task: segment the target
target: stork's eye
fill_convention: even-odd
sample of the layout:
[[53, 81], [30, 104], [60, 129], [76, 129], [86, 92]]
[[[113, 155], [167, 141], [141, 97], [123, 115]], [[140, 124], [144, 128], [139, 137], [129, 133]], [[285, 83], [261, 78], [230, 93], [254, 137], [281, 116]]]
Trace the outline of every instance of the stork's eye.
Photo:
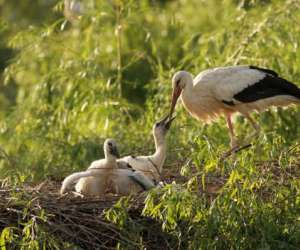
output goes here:
[[110, 146], [112, 146], [112, 143], [110, 142], [107, 144]]
[[178, 86], [180, 82], [180, 79], [176, 81], [176, 85]]

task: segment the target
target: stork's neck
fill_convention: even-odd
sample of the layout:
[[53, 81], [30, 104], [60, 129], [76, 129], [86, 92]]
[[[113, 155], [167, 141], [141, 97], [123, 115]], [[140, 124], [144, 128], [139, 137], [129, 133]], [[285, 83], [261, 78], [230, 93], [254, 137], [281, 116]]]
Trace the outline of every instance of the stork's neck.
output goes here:
[[158, 168], [160, 173], [162, 170], [162, 169], [166, 156], [167, 146], [165, 138], [158, 138], [154, 137], [155, 143], [155, 148], [156, 150], [154, 154], [150, 156], [151, 159], [155, 164]]
[[109, 166], [115, 166], [117, 165], [116, 161], [116, 157], [110, 154], [105, 154], [105, 158], [106, 162]]

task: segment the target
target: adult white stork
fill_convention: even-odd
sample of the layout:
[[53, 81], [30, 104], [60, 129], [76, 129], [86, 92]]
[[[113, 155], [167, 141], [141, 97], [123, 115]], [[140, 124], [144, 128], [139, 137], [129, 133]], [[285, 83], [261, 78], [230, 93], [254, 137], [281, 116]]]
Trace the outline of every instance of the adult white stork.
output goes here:
[[230, 134], [231, 144], [233, 149], [237, 147], [237, 140], [235, 136], [231, 117], [233, 113], [238, 112], [248, 119], [256, 131], [247, 138], [248, 139], [258, 134], [260, 129], [259, 125], [249, 116], [252, 111], [262, 111], [271, 106], [287, 106], [285, 105], [300, 103], [300, 89], [294, 84], [280, 77], [277, 73], [272, 70], [261, 68], [254, 66], [231, 66], [229, 67], [220, 67], [206, 70], [202, 72], [195, 78], [188, 72], [184, 71], [180, 71], [175, 74], [172, 79], [173, 90], [170, 117], [172, 116], [177, 101], [180, 95], [184, 106], [193, 117], [206, 122], [214, 120], [221, 115], [225, 115]]

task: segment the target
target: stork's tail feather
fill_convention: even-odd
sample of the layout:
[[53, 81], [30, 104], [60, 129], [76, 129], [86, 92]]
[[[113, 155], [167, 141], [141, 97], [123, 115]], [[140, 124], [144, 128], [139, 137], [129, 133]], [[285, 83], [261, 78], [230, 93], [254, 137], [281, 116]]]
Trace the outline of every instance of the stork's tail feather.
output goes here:
[[297, 97], [299, 100], [300, 102], [300, 88], [298, 86], [298, 92]]
[[296, 97], [297, 101], [295, 102], [300, 103], [300, 89], [298, 86], [298, 88], [295, 92], [294, 97]]
[[294, 89], [293, 93], [294, 91], [294, 96], [299, 99], [300, 99], [300, 87], [295, 84], [294, 85]]
[[65, 178], [62, 184], [60, 191], [61, 196], [63, 194], [68, 190], [71, 185], [77, 182], [80, 178], [94, 176], [95, 174], [94, 172], [90, 171], [83, 171], [85, 172], [80, 172], [74, 173]]
[[283, 90], [285, 93], [295, 97], [298, 99], [300, 99], [300, 89], [297, 85], [286, 80], [281, 78], [277, 78], [280, 79], [282, 84], [281, 86]]

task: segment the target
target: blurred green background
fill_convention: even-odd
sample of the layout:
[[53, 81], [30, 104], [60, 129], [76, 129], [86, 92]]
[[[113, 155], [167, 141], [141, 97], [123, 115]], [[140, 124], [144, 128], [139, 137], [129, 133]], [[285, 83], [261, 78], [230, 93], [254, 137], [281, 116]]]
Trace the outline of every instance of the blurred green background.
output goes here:
[[[184, 69], [196, 74], [209, 67], [243, 64], [257, 65], [273, 69], [291, 81], [297, 82], [300, 77], [299, 43], [300, 39], [300, 13], [298, 1], [279, 1], [223, 0], [201, 1], [197, 0], [165, 1], [64, 1], [2, 1], [0, 3], [1, 21], [0, 66], [1, 74], [0, 137], [2, 157], [0, 164], [1, 175], [31, 180], [49, 177], [60, 179], [72, 170], [85, 168], [91, 160], [102, 156], [102, 142], [107, 137], [114, 137], [119, 143], [123, 155], [133, 152], [147, 153], [153, 149], [151, 131], [152, 124], [168, 112], [171, 92], [171, 77], [176, 70]], [[171, 149], [180, 148], [167, 159], [174, 161], [183, 155], [191, 154], [189, 144], [209, 140], [218, 150], [225, 150], [228, 143], [224, 121], [206, 126], [190, 118], [182, 108], [177, 108], [179, 114], [169, 139]], [[269, 111], [258, 117], [264, 129], [262, 134], [268, 143], [280, 136], [282, 145], [291, 144], [299, 139], [299, 109], [291, 108], [280, 112]], [[250, 131], [243, 119], [237, 117], [239, 134], [243, 135]]]
[[[118, 141], [123, 155], [134, 152], [149, 153], [153, 148], [151, 132], [152, 124], [166, 114], [169, 108], [172, 74], [179, 69], [187, 70], [195, 75], [206, 68], [226, 65], [249, 64], [271, 68], [290, 80], [298, 83], [300, 76], [299, 42], [300, 38], [300, 13], [298, 1], [212, 0], [149, 1], [119, 1], [68, 1], [44, 0], [34, 1], [0, 0], [0, 47], [0, 133], [1, 151], [0, 170], [1, 176], [19, 180], [38, 180], [50, 177], [59, 180], [69, 172], [84, 168], [93, 160], [102, 156], [102, 142], [107, 137], [113, 137]], [[225, 150], [228, 143], [224, 121], [208, 126], [194, 120], [178, 106], [178, 116], [169, 138], [170, 148], [169, 162], [173, 162], [199, 149], [190, 148], [191, 142], [206, 148], [203, 142], [209, 141], [217, 152]], [[281, 145], [289, 145], [299, 139], [299, 109], [291, 108], [280, 112], [269, 111], [257, 118], [263, 127], [264, 144], [280, 138]], [[237, 128], [240, 134], [248, 133], [250, 129], [243, 119], [238, 118]], [[270, 153], [265, 151], [259, 157], [268, 157]], [[269, 145], [267, 151], [272, 151], [273, 145]], [[68, 9], [67, 4], [74, 7]]]

